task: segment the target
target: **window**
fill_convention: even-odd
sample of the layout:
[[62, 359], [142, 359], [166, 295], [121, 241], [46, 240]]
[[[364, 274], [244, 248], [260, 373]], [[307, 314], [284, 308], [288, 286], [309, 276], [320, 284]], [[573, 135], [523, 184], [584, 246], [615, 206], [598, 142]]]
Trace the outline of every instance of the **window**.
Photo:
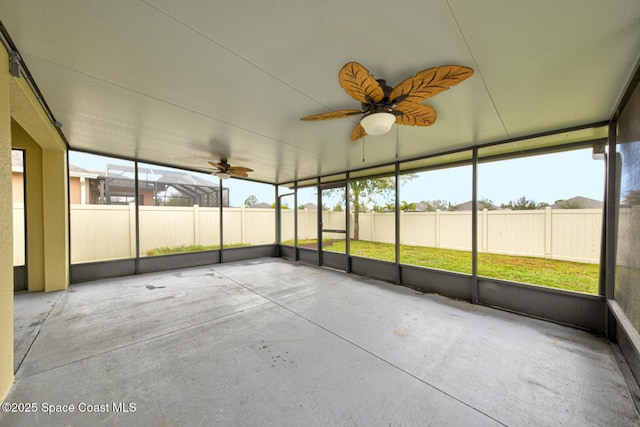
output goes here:
[[223, 186], [228, 188], [229, 196], [229, 205], [225, 205], [223, 209], [223, 247], [227, 248], [232, 247], [271, 244], [275, 242], [275, 226], [276, 222], [275, 209], [275, 186], [233, 178], [222, 181]]
[[295, 206], [294, 188], [279, 187], [278, 194], [283, 197], [280, 197], [280, 231], [279, 242], [284, 245], [294, 246], [295, 230], [295, 209], [292, 208]]
[[[355, 178], [350, 181], [349, 188], [349, 197], [352, 220], [350, 250], [351, 255], [387, 261], [395, 262], [395, 172], [391, 175], [386, 171], [383, 175], [370, 178]], [[358, 173], [375, 174], [376, 171], [363, 171]]]
[[342, 253], [346, 253], [346, 219], [345, 188], [343, 183], [331, 187], [322, 189], [322, 247], [324, 251]]
[[604, 185], [604, 161], [592, 159], [592, 148], [480, 163], [478, 167], [478, 274], [483, 276], [594, 294], [598, 292], [599, 265]]
[[[297, 205], [298, 225], [297, 229], [298, 235], [298, 247], [317, 249], [318, 221], [317, 191], [316, 187], [297, 188]], [[290, 206], [293, 210], [293, 205]]]
[[132, 258], [136, 256], [135, 221], [134, 162], [84, 153], [69, 151], [70, 239], [71, 263], [77, 263]]
[[[227, 196], [227, 189], [220, 187], [216, 179], [211, 175], [149, 164], [138, 163], [138, 184], [140, 196], [139, 212], [140, 256], [149, 256], [218, 249], [219, 245], [219, 205]], [[134, 188], [132, 182], [122, 182], [124, 194]]]
[[401, 198], [400, 209], [400, 262], [404, 264], [471, 274], [472, 266], [472, 214], [471, 207], [472, 169], [471, 164], [402, 174], [400, 181], [400, 193]]

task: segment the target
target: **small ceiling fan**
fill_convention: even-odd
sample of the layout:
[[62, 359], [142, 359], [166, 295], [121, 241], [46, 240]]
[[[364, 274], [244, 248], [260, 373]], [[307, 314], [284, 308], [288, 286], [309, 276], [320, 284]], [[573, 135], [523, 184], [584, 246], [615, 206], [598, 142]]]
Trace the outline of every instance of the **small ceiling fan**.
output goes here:
[[218, 170], [211, 173], [217, 176], [221, 179], [227, 179], [231, 177], [248, 177], [248, 172], [253, 172], [253, 170], [249, 168], [241, 166], [231, 166], [224, 157], [219, 163], [215, 163], [210, 161], [208, 163], [216, 168]]
[[308, 121], [328, 120], [344, 118], [359, 114], [365, 114], [353, 131], [350, 140], [355, 141], [367, 135], [380, 135], [389, 131], [394, 123], [405, 125], [420, 126], [430, 126], [436, 121], [436, 113], [433, 107], [419, 103], [440, 93], [470, 77], [474, 73], [473, 69], [464, 66], [450, 65], [425, 69], [408, 78], [393, 88], [387, 85], [385, 80], [377, 79], [363, 66], [356, 62], [349, 62], [338, 72], [338, 79], [341, 86], [350, 96], [361, 103], [361, 109], [345, 109], [302, 117], [301, 120]]

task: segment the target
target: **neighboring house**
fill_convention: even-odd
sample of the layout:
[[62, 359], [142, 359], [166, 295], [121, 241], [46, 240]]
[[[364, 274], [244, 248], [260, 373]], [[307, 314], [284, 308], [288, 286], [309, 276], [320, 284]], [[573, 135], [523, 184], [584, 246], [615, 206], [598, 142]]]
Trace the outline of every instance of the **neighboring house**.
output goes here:
[[97, 202], [91, 202], [90, 191], [90, 183], [96, 180], [99, 176], [99, 172], [91, 171], [69, 164], [69, 196], [71, 204], [94, 204]]
[[[566, 200], [559, 201], [549, 206], [553, 209], [601, 209], [603, 206], [603, 202], [596, 200], [580, 196], [576, 196]], [[472, 208], [472, 200], [459, 205], [458, 211], [470, 211]], [[478, 209], [483, 210], [482, 201], [478, 201]], [[496, 206], [495, 210], [504, 210], [504, 209]]]
[[[458, 211], [471, 211], [472, 209], [472, 201], [466, 201], [468, 202], [461, 203], [458, 208]], [[484, 208], [483, 203], [482, 201], [478, 201], [477, 206], [478, 210], [482, 210]]]
[[[89, 195], [89, 182], [98, 178], [99, 173], [83, 169], [73, 165], [69, 165], [69, 195], [71, 204], [84, 204], [88, 203]], [[20, 150], [12, 150], [12, 195], [14, 203], [24, 203], [24, 165], [23, 152]]]
[[[175, 170], [169, 170], [153, 167], [138, 167], [138, 185], [140, 198], [139, 205], [156, 205], [191, 206], [195, 205], [211, 207], [220, 205], [220, 186], [216, 183], [201, 178], [185, 171]], [[89, 192], [91, 204], [124, 204], [134, 201], [135, 170], [133, 166], [118, 164], [107, 164], [105, 173], [101, 173], [90, 185]], [[222, 206], [229, 206], [229, 188], [222, 187]]]
[[13, 203], [24, 203], [24, 182], [23, 175], [24, 171], [23, 164], [23, 152], [19, 150], [12, 150], [12, 195]]
[[579, 196], [576, 196], [566, 200], [558, 201], [550, 206], [553, 209], [603, 209], [603, 202], [598, 200], [588, 198]]
[[[415, 205], [415, 209], [406, 211], [407, 212], [426, 212], [433, 211], [433, 209], [430, 205], [429, 203], [420, 202], [416, 202]], [[471, 209], [470, 206], [471, 202], [467, 202], [469, 203], [469, 210]], [[463, 209], [455, 209], [458, 210], [465, 210]], [[446, 209], [440, 209], [443, 210], [448, 210]]]
[[[211, 207], [220, 205], [221, 198], [224, 206], [229, 206], [229, 188], [222, 187], [222, 197], [220, 197], [221, 190], [219, 185], [190, 173], [183, 171], [167, 170], [159, 168], [149, 168], [139, 167], [138, 171], [139, 201], [141, 205], [156, 205], [191, 206], [195, 205]], [[133, 166], [108, 164], [105, 171], [93, 171], [69, 164], [69, 199], [71, 204], [126, 204], [134, 201], [135, 173]], [[21, 151], [13, 150], [12, 156], [13, 203], [20, 203], [24, 202], [24, 172], [22, 155]]]
[[260, 202], [262, 203], [257, 203], [256, 205], [249, 207], [252, 208], [258, 208], [263, 209], [272, 208], [272, 204], [271, 204], [264, 202]]
[[427, 203], [417, 202], [415, 204], [415, 212], [423, 212], [427, 211]]

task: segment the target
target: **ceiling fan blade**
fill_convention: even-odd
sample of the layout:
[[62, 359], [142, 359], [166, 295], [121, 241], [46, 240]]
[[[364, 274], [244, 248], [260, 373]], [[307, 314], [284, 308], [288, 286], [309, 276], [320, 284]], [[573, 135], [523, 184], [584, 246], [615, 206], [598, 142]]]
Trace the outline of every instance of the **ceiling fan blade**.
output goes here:
[[356, 62], [349, 62], [341, 69], [338, 75], [338, 79], [340, 84], [347, 93], [354, 99], [363, 103], [372, 104], [381, 101], [384, 96], [384, 92], [380, 84], [368, 70], [360, 64]]
[[354, 141], [358, 140], [366, 136], [367, 134], [365, 130], [362, 125], [359, 122], [355, 127], [353, 131], [351, 136], [351, 140]]
[[435, 122], [437, 115], [436, 111], [430, 106], [406, 101], [398, 104], [394, 109], [394, 114], [396, 114], [396, 123], [398, 124], [416, 126], [430, 126]]
[[343, 118], [356, 114], [360, 114], [364, 113], [360, 110], [350, 109], [345, 109], [343, 110], [334, 111], [323, 113], [317, 114], [309, 116], [303, 117], [299, 120], [310, 121], [329, 120]]
[[407, 78], [393, 89], [389, 98], [393, 104], [397, 104], [401, 102], [406, 101], [417, 103], [442, 92], [470, 77], [474, 73], [473, 69], [463, 66], [451, 65], [427, 69], [419, 72], [414, 76]]
[[240, 177], [248, 177], [248, 175], [246, 172], [235, 170], [230, 170], [229, 173], [231, 176]]
[[253, 170], [249, 168], [240, 166], [233, 166], [229, 168], [229, 170], [231, 173], [240, 172], [253, 172]]

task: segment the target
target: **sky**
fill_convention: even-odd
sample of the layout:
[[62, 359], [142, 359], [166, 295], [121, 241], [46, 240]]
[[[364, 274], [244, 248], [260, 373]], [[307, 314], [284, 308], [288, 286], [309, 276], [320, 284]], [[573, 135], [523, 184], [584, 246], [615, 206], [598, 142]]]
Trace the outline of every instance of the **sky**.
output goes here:
[[[488, 199], [498, 205], [524, 197], [528, 200], [552, 204], [556, 201], [580, 196], [603, 201], [605, 169], [603, 160], [593, 160], [591, 156], [591, 148], [579, 150], [534, 156], [524, 158], [478, 164], [478, 200]], [[414, 178], [403, 184], [400, 189], [400, 201], [415, 202], [426, 200], [442, 200], [458, 204], [471, 200], [471, 166], [459, 167], [418, 173]], [[230, 206], [242, 206], [249, 195], [253, 195], [261, 202], [274, 203], [274, 186], [231, 178], [223, 184], [230, 189]], [[77, 152], [70, 152], [70, 164], [91, 170], [105, 170], [106, 158]], [[317, 197], [314, 189], [299, 190], [298, 201], [299, 205], [309, 202], [317, 203]], [[219, 180], [212, 175], [198, 174], [216, 184]], [[328, 206], [333, 206], [339, 200], [335, 198], [324, 203]], [[287, 193], [292, 191], [281, 187], [279, 194]], [[284, 201], [292, 208], [293, 201], [290, 197], [290, 202]], [[378, 200], [378, 204], [384, 204], [384, 200]]]

